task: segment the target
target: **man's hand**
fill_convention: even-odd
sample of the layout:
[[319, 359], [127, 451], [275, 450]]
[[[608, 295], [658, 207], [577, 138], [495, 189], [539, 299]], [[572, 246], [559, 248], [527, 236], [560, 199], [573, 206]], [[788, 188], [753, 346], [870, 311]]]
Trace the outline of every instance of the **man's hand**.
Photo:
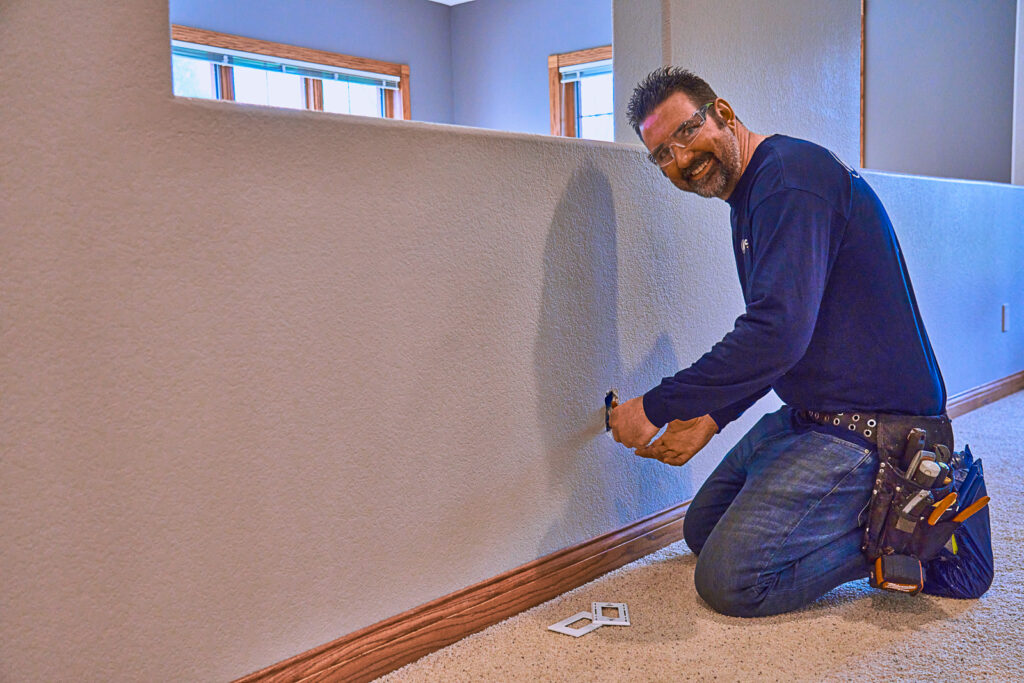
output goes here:
[[636, 455], [643, 457], [656, 459], [673, 466], [680, 466], [684, 464], [703, 448], [717, 432], [718, 426], [710, 416], [706, 415], [686, 421], [676, 420], [669, 423], [663, 435], [649, 446], [636, 449]]
[[649, 421], [644, 411], [641, 395], [613, 408], [609, 417], [609, 422], [614, 440], [630, 448], [639, 448], [647, 445], [660, 429]]

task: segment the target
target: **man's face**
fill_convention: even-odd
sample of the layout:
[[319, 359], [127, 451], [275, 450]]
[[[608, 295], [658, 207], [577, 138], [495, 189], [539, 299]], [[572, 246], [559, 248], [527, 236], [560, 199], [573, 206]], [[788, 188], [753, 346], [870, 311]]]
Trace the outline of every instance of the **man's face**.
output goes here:
[[[676, 146], [670, 147], [674, 159], [660, 169], [677, 188], [706, 197], [728, 198], [742, 174], [742, 164], [737, 140], [733, 130], [718, 123], [711, 114], [709, 109], [707, 119], [697, 136], [683, 150]], [[677, 92], [668, 97], [640, 124], [641, 137], [650, 152], [663, 144], [668, 147], [670, 138], [680, 125], [694, 115], [700, 107], [689, 99], [685, 94]]]

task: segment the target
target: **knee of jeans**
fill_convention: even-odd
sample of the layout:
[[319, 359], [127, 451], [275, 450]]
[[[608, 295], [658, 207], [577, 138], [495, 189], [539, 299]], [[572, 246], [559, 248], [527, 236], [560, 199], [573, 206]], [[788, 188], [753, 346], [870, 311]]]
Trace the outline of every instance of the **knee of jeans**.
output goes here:
[[697, 562], [694, 578], [697, 594], [715, 611], [728, 616], [751, 617], [759, 615], [764, 592], [758, 588], [758, 576], [746, 576], [730, 571], [719, 563], [711, 562], [709, 557], [700, 557]]

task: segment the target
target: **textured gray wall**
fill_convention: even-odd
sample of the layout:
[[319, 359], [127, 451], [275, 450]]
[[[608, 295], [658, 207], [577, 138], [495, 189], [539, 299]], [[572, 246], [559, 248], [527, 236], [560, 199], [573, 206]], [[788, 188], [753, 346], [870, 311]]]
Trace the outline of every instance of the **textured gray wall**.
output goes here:
[[289, 3], [275, 0], [169, 0], [169, 14], [172, 23], [384, 61], [410, 64], [412, 120], [452, 124], [451, 7], [426, 0], [307, 0]]
[[859, 147], [858, 128], [859, 44], [859, 25], [859, 3], [854, 0], [788, 0], [784, 2], [752, 3], [747, 0], [718, 0], [712, 12], [700, 0], [671, 0], [671, 53], [674, 64], [687, 66], [707, 80], [720, 96], [730, 101], [745, 124], [758, 133], [781, 133], [807, 139], [827, 147], [851, 166], [857, 164]]
[[[5, 3], [0, 24], [0, 254], [0, 481], [0, 680], [164, 681], [221, 680], [244, 674], [688, 498], [737, 436], [773, 401], [766, 399], [681, 470], [636, 459], [601, 432], [601, 399], [609, 385], [632, 397], [696, 358], [727, 331], [742, 307], [729, 246], [726, 204], [685, 197], [647, 166], [636, 147], [172, 98], [165, 4], [141, 0], [98, 4]], [[992, 273], [1015, 273], [1022, 256], [1004, 241], [1018, 231], [1024, 188], [894, 177], [878, 183], [915, 255], [908, 258], [936, 346], [954, 392], [1023, 368], [1021, 321], [1008, 336], [988, 331], [987, 300], [1020, 286], [1019, 279], [985, 280]], [[956, 306], [945, 314], [979, 324], [971, 348], [955, 347], [962, 328], [932, 323], [942, 296]], [[714, 71], [739, 90], [741, 72], [717, 66]], [[960, 234], [971, 230], [970, 262], [961, 262]], [[760, 117], [759, 103], [748, 96], [743, 108]], [[807, 26], [796, 25], [789, 42], [800, 43]], [[934, 262], [959, 268], [954, 282]]]
[[[623, 113], [633, 87], [644, 75], [667, 62], [690, 69], [709, 82], [720, 96], [730, 101], [745, 124], [758, 133], [782, 133], [808, 139], [832, 149], [841, 158], [854, 166], [859, 158], [858, 118], [859, 114], [859, 3], [848, 0], [790, 0], [780, 3], [752, 3], [745, 0], [720, 0], [710, 12], [706, 4], [693, 0], [621, 0], [615, 4], [616, 53], [616, 104]], [[636, 134], [624, 121], [618, 121], [617, 140], [640, 144]], [[630, 23], [633, 16], [643, 17], [644, 24]], [[628, 50], [622, 41], [631, 41]]]
[[634, 87], [651, 71], [671, 61], [668, 18], [668, 4], [662, 0], [616, 0], [613, 4], [613, 27], [615, 38], [614, 46], [623, 48], [616, 50], [613, 62], [614, 80], [615, 141], [635, 145], [642, 144], [632, 127], [628, 124], [625, 114]]
[[1016, 0], [871, 0], [867, 9], [866, 62], [865, 164], [867, 168], [912, 174], [1010, 183], [1013, 107]]
[[[141, 0], [98, 6], [68, 1], [6, 5], [0, 29], [3, 255], [0, 431], [2, 440], [0, 680], [221, 680], [249, 672], [686, 499], [743, 425], [717, 441], [696, 467], [675, 469], [634, 457], [615, 445], [601, 429], [603, 394], [612, 385], [633, 396], [699, 355], [728, 329], [741, 304], [720, 224], [675, 233], [688, 203], [645, 165], [638, 150], [620, 145], [177, 99], [171, 95], [167, 5]], [[727, 292], [713, 308], [694, 293], [704, 290]]]

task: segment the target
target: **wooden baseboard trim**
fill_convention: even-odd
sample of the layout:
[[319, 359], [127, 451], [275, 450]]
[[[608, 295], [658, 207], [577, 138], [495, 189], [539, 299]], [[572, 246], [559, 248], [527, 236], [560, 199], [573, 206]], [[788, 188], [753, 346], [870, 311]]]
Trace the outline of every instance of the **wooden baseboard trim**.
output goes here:
[[1012, 375], [992, 381], [978, 387], [950, 396], [947, 402], [947, 413], [952, 419], [1024, 389], [1024, 370]]
[[[235, 683], [310, 683], [326, 681], [366, 682], [458, 641], [487, 627], [582, 585], [606, 573], [645, 556], [683, 538], [683, 520], [688, 500], [620, 529], [560, 551], [377, 623], [240, 679]], [[1023, 371], [950, 397], [947, 403], [948, 414], [953, 418], [1024, 389]]]
[[375, 624], [240, 679], [235, 683], [309, 683], [327, 681], [366, 682], [392, 671], [494, 624], [582, 585], [606, 573], [650, 554], [683, 538], [683, 519], [689, 500], [620, 529], [562, 550]]

